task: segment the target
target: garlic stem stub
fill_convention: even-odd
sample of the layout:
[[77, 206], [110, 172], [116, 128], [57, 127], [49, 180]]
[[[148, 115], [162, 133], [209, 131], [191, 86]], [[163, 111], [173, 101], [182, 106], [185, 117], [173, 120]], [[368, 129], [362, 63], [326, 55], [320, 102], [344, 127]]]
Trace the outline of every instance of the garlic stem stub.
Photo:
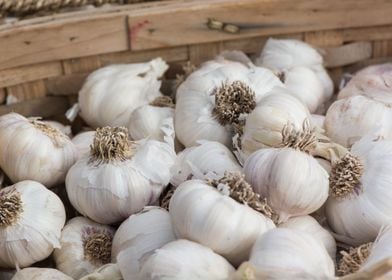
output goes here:
[[55, 249], [54, 254], [56, 265], [59, 270], [75, 279], [79, 279], [84, 276], [94, 271], [105, 264], [110, 263], [111, 259], [112, 240], [114, 233], [114, 229], [108, 226], [96, 223], [84, 217], [75, 217], [67, 222], [67, 223], [62, 231], [60, 242], [61, 248]]
[[169, 212], [159, 207], [145, 207], [142, 211], [131, 216], [121, 224], [116, 233], [113, 240], [112, 253], [112, 261], [117, 262], [123, 274], [127, 276], [130, 279], [136, 279], [141, 268], [141, 264], [157, 249], [172, 241], [176, 240]]
[[372, 242], [361, 245], [355, 248], [351, 247], [348, 251], [342, 251], [340, 252], [342, 256], [342, 257], [338, 265], [338, 269], [337, 269], [339, 276], [343, 276], [354, 273], [360, 270], [363, 264], [368, 258], [373, 246]]
[[143, 263], [139, 278], [129, 278], [124, 274], [124, 280], [149, 280], [160, 279], [175, 280], [192, 279], [215, 280], [226, 280], [234, 271], [234, 269], [227, 260], [214, 252], [209, 248], [191, 241], [183, 239], [180, 239], [169, 243], [157, 250]]
[[77, 152], [75, 147], [69, 138], [56, 128], [45, 123], [36, 118], [32, 118], [28, 119], [16, 113], [10, 113], [0, 117], [0, 166], [10, 179], [14, 183], [25, 180], [33, 180], [41, 183], [47, 187], [51, 187], [64, 182], [65, 176], [68, 170], [75, 162], [77, 158]]
[[164, 73], [168, 69], [168, 65], [161, 58], [157, 58], [145, 63], [126, 64], [110, 65], [99, 69], [91, 73], [88, 77], [79, 93], [79, 97], [78, 101], [81, 109], [81, 116], [90, 126], [95, 128], [106, 126], [127, 126], [130, 120], [130, 116], [135, 109], [141, 106], [148, 104], [156, 98], [161, 95], [160, 90], [161, 82], [159, 79]]
[[127, 129], [120, 127], [104, 127], [96, 130], [95, 138], [88, 157], [80, 158], [69, 171], [66, 178], [66, 188], [71, 203], [80, 213], [99, 223], [109, 224], [121, 221], [141, 210], [144, 206], [154, 204], [165, 186], [170, 182], [170, 169], [173, 164], [176, 156], [173, 147], [166, 143], [153, 140], [144, 140], [137, 142], [129, 142]]
[[49, 268], [28, 267], [17, 271], [12, 280], [41, 280], [45, 279], [60, 280], [71, 280], [74, 279], [70, 277], [58, 270], [57, 269]]
[[254, 193], [248, 183], [245, 182], [242, 175], [229, 173], [218, 180], [213, 180], [209, 182], [198, 180], [190, 180], [183, 183], [176, 189], [170, 201], [169, 210], [172, 220], [175, 233], [179, 238], [185, 238], [195, 241], [212, 249], [217, 253], [225, 257], [234, 265], [238, 265], [247, 259], [251, 248], [256, 239], [265, 232], [275, 227], [274, 223], [269, 217], [274, 218], [275, 216], [268, 205], [267, 202]]
[[26, 180], [0, 190], [0, 237], [0, 267], [27, 267], [34, 263], [42, 260], [46, 258], [52, 253], [53, 249], [59, 247], [60, 234], [65, 222], [65, 211], [64, 206], [59, 197], [41, 184], [37, 182]]
[[392, 182], [392, 141], [388, 140], [376, 140], [371, 136], [363, 138], [352, 147], [351, 152], [339, 158], [333, 163], [330, 178], [330, 195], [326, 205], [326, 213], [330, 227], [337, 234], [336, 238], [341, 241], [353, 246], [357, 246], [374, 240], [382, 226], [389, 223], [392, 216], [392, 208], [390, 202], [392, 198], [391, 186]]

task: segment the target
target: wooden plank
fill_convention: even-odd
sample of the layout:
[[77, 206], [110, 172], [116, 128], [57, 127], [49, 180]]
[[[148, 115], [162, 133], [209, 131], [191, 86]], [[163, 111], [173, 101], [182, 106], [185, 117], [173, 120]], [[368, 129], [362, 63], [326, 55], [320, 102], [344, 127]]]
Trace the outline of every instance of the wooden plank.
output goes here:
[[0, 32], [0, 69], [5, 69], [17, 66], [50, 61], [54, 61], [71, 58], [121, 51], [128, 49], [126, 21], [126, 16], [108, 16], [99, 18], [87, 18], [83, 20], [73, 20], [53, 22], [35, 26], [25, 26]]
[[39, 81], [35, 81], [21, 84], [13, 86], [7, 88], [7, 93], [8, 97], [12, 96], [17, 102], [25, 101], [38, 98], [43, 97], [46, 95], [47, 91], [45, 84], [43, 80], [37, 80]]
[[49, 63], [44, 63], [9, 69], [3, 70], [0, 71], [0, 87], [7, 87], [41, 79], [49, 78], [50, 77], [62, 75], [62, 67], [60, 62], [47, 62]]
[[62, 62], [64, 71], [64, 74], [79, 73], [83, 73], [90, 72], [99, 68], [102, 66], [101, 63], [99, 56], [88, 56], [90, 57], [77, 58], [66, 60]]
[[11, 112], [15, 112], [23, 115], [27, 117], [37, 116], [44, 117], [48, 117], [66, 112], [69, 107], [68, 101], [66, 97], [46, 97], [8, 105], [4, 105], [0, 106], [0, 115], [6, 114]]
[[6, 97], [6, 89], [4, 88], [0, 88], [0, 105], [5, 103]]
[[[360, 1], [352, 0], [331, 0], [327, 1], [321, 0], [299, 0], [295, 1], [289, 0], [229, 0], [199, 1], [193, 0], [191, 1], [172, 1], [172, 5], [147, 9], [132, 10], [129, 14], [128, 22], [130, 31], [130, 42], [132, 50], [148, 49], [188, 44], [204, 43], [218, 41], [232, 40], [236, 38], [241, 38], [321, 30], [383, 25], [392, 24], [392, 2], [384, 0], [364, 0]], [[233, 34], [217, 30], [210, 30], [206, 25], [208, 18], [214, 18], [221, 22], [237, 25], [241, 30], [237, 33]]]
[[51, 78], [46, 81], [46, 86], [50, 95], [73, 95], [78, 94], [79, 91], [88, 75], [88, 73], [79, 73], [75, 74], [71, 74], [63, 76]]
[[356, 41], [370, 41], [379, 40], [392, 39], [392, 25], [387, 25], [389, 26], [368, 27], [362, 28], [354, 28], [344, 29], [343, 32], [343, 38], [345, 42]]
[[368, 59], [372, 56], [372, 43], [368, 42], [354, 42], [356, 43], [347, 44], [339, 47], [329, 48], [324, 48], [324, 60], [325, 66], [331, 68], [343, 66], [359, 62], [363, 60]]
[[343, 42], [343, 34], [341, 30], [330, 30], [326, 31], [306, 32], [304, 35], [304, 41], [316, 47], [329, 47], [340, 46]]
[[184, 46], [179, 47], [169, 48], [151, 50], [145, 51], [128, 51], [101, 55], [100, 59], [102, 66], [111, 64], [122, 63], [132, 63], [143, 62], [148, 61], [157, 57], [161, 57], [163, 59], [167, 62], [174, 62], [187, 60], [189, 59], [188, 52], [188, 48]]
[[215, 43], [201, 44], [189, 46], [189, 59], [192, 64], [196, 66], [198, 66], [202, 63], [215, 57], [221, 52], [222, 48], [221, 42], [217, 42]]
[[375, 58], [392, 56], [392, 40], [381, 40], [379, 41], [374, 41], [373, 44], [373, 57]]

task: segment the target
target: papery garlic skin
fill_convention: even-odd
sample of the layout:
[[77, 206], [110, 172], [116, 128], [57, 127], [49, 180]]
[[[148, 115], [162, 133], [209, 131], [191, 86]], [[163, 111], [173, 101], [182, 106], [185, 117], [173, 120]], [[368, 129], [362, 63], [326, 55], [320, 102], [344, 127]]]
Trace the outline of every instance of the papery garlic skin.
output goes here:
[[319, 128], [324, 129], [325, 120], [325, 116], [316, 114], [313, 114], [311, 115], [312, 123], [318, 126]]
[[315, 211], [321, 207], [328, 198], [329, 185], [328, 174], [318, 163], [313, 157], [303, 152], [288, 148], [280, 149], [266, 149], [260, 150], [252, 154], [245, 163], [244, 168], [245, 179], [250, 183], [255, 192], [266, 198], [272, 208], [279, 216], [279, 222], [285, 222], [290, 217], [306, 215]]
[[94, 272], [83, 277], [79, 280], [106, 280], [104, 279], [113, 280], [122, 280], [124, 279], [119, 268], [117, 264], [110, 263], [103, 266], [95, 270]]
[[170, 181], [172, 185], [177, 186], [189, 179], [210, 179], [222, 177], [226, 171], [241, 171], [242, 169], [232, 152], [224, 145], [218, 142], [208, 141], [199, 141], [200, 145], [187, 148], [178, 154], [176, 161], [171, 170], [172, 176]]
[[[67, 222], [67, 223], [61, 233], [60, 246], [62, 246], [54, 251], [54, 259], [59, 270], [75, 279], [79, 279], [84, 276], [92, 272], [108, 262], [110, 262], [111, 245], [108, 249], [108, 252], [103, 250], [107, 250], [105, 242], [111, 243], [114, 233], [114, 229], [108, 226], [96, 223], [84, 217], [75, 217]], [[96, 250], [103, 256], [99, 258], [90, 255], [86, 248], [86, 244], [89, 241], [94, 245], [92, 250]], [[90, 240], [99, 233], [100, 235], [97, 240]], [[102, 236], [107, 239], [104, 240]]]
[[291, 95], [289, 91], [283, 88], [276, 87], [265, 97], [260, 101], [260, 105], [255, 108], [246, 118], [246, 121], [241, 138], [241, 144], [240, 157], [244, 162], [251, 153], [260, 149], [281, 146], [283, 138], [282, 131], [287, 124], [291, 124], [296, 131], [301, 131], [305, 120], [310, 120], [311, 116], [308, 110], [301, 102]]
[[[358, 182], [354, 181], [358, 189], [344, 197], [335, 197], [331, 194], [326, 204], [326, 213], [330, 227], [337, 235], [337, 239], [353, 246], [357, 246], [374, 240], [383, 225], [390, 223], [392, 215], [392, 206], [390, 202], [392, 198], [391, 186], [392, 182], [392, 141], [384, 140], [375, 141], [373, 138], [366, 137], [352, 146], [351, 153], [358, 158], [363, 170], [358, 178]], [[348, 176], [351, 173], [347, 172]], [[352, 169], [345, 169], [349, 171]]]
[[[60, 245], [59, 241], [61, 232], [65, 222], [65, 211], [64, 206], [59, 197], [40, 183], [26, 180], [0, 190], [0, 211], [4, 214], [0, 222], [0, 267], [27, 267], [34, 263], [42, 260], [48, 257], [52, 252], [54, 248], [58, 248]], [[14, 200], [9, 201], [10, 197]], [[11, 216], [10, 213], [16, 214]]]
[[242, 63], [221, 59], [217, 59], [203, 64], [200, 69], [195, 71], [179, 86], [176, 96], [175, 127], [176, 134], [181, 143], [186, 147], [197, 145], [197, 141], [202, 140], [217, 141], [229, 147], [231, 146], [232, 128], [229, 124], [221, 124], [213, 113], [215, 106], [215, 89], [221, 88], [223, 83], [230, 84], [237, 81], [241, 82], [248, 87], [254, 92], [254, 100], [257, 104], [263, 96], [276, 86], [282, 86], [281, 81], [269, 70], [264, 68], [252, 66], [246, 66]]
[[47, 187], [51, 187], [64, 181], [66, 173], [76, 160], [77, 156], [76, 149], [68, 137], [58, 130], [35, 119], [28, 119], [16, 113], [10, 113], [0, 117], [0, 165], [2, 169], [14, 183], [24, 180], [33, 180], [41, 183]]
[[72, 138], [72, 131], [70, 126], [68, 124], [67, 126], [62, 124], [62, 123], [55, 121], [48, 120], [44, 120], [43, 122], [56, 128], [64, 134], [68, 136], [70, 138]]
[[364, 136], [372, 131], [378, 125], [383, 131], [383, 138], [392, 138], [392, 125], [391, 121], [392, 115], [392, 110], [390, 106], [392, 104], [380, 102], [361, 95], [357, 95], [336, 101], [331, 105], [326, 114], [325, 125], [326, 133], [333, 141], [346, 147], [350, 147]]
[[93, 143], [95, 132], [96, 131], [85, 131], [87, 132], [82, 132], [76, 135], [72, 138], [72, 141], [76, 148], [78, 152], [78, 157], [79, 159], [83, 157], [88, 156], [90, 152], [90, 147]]
[[112, 261], [117, 262], [120, 267], [122, 274], [128, 278], [126, 279], [136, 279], [140, 270], [142, 262], [151, 255], [155, 250], [176, 239], [173, 229], [170, 215], [165, 209], [158, 207], [145, 207], [142, 211], [131, 216], [121, 224], [116, 233], [113, 240], [112, 253]]
[[18, 271], [11, 280], [42, 280], [46, 279], [57, 280], [72, 280], [74, 279], [70, 277], [60, 271], [56, 269], [48, 268], [43, 268], [29, 267]]
[[[138, 279], [149, 280], [163, 279], [168, 280], [198, 279], [209, 280], [224, 280], [228, 278], [230, 274], [234, 272], [234, 268], [222, 257], [214, 252], [210, 249], [192, 241], [182, 239], [170, 243], [157, 250], [144, 262]], [[132, 280], [135, 278], [128, 278], [125, 276], [124, 280]]]
[[304, 216], [300, 216], [291, 218], [285, 222], [279, 225], [279, 228], [287, 228], [302, 231], [309, 234], [314, 238], [322, 243], [326, 249], [332, 260], [335, 260], [336, 256], [336, 244], [335, 240], [331, 234], [325, 229], [311, 216], [306, 215]]
[[183, 183], [176, 189], [170, 201], [169, 212], [172, 218], [174, 228], [176, 235], [180, 238], [185, 238], [202, 244], [212, 249], [217, 253], [223, 256], [233, 264], [238, 265], [249, 257], [250, 250], [257, 238], [267, 231], [275, 227], [273, 222], [262, 214], [249, 207], [239, 203], [227, 195], [223, 195], [220, 191], [206, 184], [206, 182], [199, 180], [191, 180]]
[[161, 83], [159, 79], [168, 68], [168, 65], [161, 58], [157, 58], [146, 63], [111, 65], [99, 69], [90, 74], [79, 93], [79, 103], [81, 110], [81, 116], [89, 125], [95, 128], [105, 126], [127, 126], [131, 114], [136, 108], [149, 103], [159, 96]]
[[257, 272], [267, 274], [269, 279], [277, 279], [276, 276], [285, 277], [282, 279], [333, 279], [335, 271], [334, 264], [331, 258], [323, 245], [309, 234], [298, 230], [282, 228], [278, 228], [269, 231], [257, 240], [253, 248], [249, 262], [255, 266]]
[[[69, 171], [66, 178], [66, 187], [69, 199], [73, 206], [82, 214], [97, 222], [105, 224], [109, 224], [121, 221], [125, 219], [130, 215], [138, 212], [145, 206], [155, 203], [163, 189], [169, 183], [170, 177], [170, 169], [174, 162], [176, 156], [173, 148], [168, 144], [153, 140], [144, 140], [127, 146], [127, 153], [133, 154], [124, 160], [115, 158], [107, 162], [96, 161], [90, 156], [79, 159]], [[128, 134], [125, 130], [121, 133]]]
[[174, 109], [169, 107], [160, 107], [149, 105], [144, 105], [135, 110], [131, 115], [130, 120], [128, 127], [131, 138], [135, 140], [140, 140], [145, 138], [154, 139], [160, 141], [164, 141], [165, 133], [161, 130], [165, 129], [164, 126], [169, 124], [174, 131], [174, 125], [173, 121], [174, 117]]

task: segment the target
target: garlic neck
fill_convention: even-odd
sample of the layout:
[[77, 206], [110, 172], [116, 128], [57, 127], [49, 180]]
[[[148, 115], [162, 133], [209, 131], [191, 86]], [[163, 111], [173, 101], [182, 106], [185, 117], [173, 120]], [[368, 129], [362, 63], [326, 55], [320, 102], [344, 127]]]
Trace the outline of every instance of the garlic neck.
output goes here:
[[354, 194], [359, 194], [362, 190], [361, 176], [363, 175], [363, 166], [359, 158], [355, 156], [350, 153], [346, 153], [346, 154], [334, 163], [333, 163], [330, 176], [330, 191], [332, 196], [339, 199], [340, 198], [342, 199]]
[[150, 103], [151, 106], [160, 107], [165, 107], [174, 108], [175, 106], [172, 99], [168, 96], [159, 96]]
[[113, 161], [124, 161], [131, 158], [134, 154], [135, 150], [128, 138], [128, 130], [123, 127], [105, 127], [97, 129], [94, 138], [93, 143], [90, 147], [90, 162], [107, 163]]
[[45, 123], [39, 120], [39, 118], [29, 118], [30, 123], [37, 129], [38, 129], [50, 138], [56, 146], [60, 147], [64, 147], [65, 141], [67, 137], [61, 131], [56, 128]]
[[240, 81], [235, 81], [231, 83], [224, 83], [219, 87], [215, 88], [213, 93], [215, 97], [215, 106], [213, 110], [213, 113], [221, 125], [225, 125], [229, 124], [238, 123], [241, 115], [250, 113], [256, 106], [256, 100], [254, 91], [248, 86], [244, 83]]
[[306, 152], [312, 151], [317, 145], [318, 138], [317, 137], [316, 132], [314, 127], [312, 127], [309, 119], [305, 119], [302, 125], [302, 129], [297, 130], [292, 123], [289, 123], [283, 127], [282, 132], [282, 142], [281, 147], [287, 147], [295, 149]]
[[85, 230], [87, 232], [83, 238], [84, 255], [86, 259], [97, 266], [101, 266], [105, 264], [110, 263], [111, 259], [111, 251], [113, 235], [103, 231], [101, 232], [94, 231], [91, 227]]
[[248, 182], [245, 182], [244, 175], [238, 172], [228, 173], [230, 172], [225, 172], [225, 175], [221, 178], [217, 180], [209, 180], [208, 184], [216, 188], [222, 193], [229, 196], [233, 199], [240, 203], [248, 206], [261, 213], [271, 219], [276, 223], [279, 217], [268, 204], [266, 199], [260, 198], [259, 194], [255, 193]]
[[15, 224], [18, 220], [20, 215], [23, 211], [22, 202], [20, 195], [17, 191], [14, 190], [10, 192], [6, 191], [0, 192], [0, 228], [10, 226]]
[[368, 243], [367, 243], [355, 248], [350, 248], [349, 252], [343, 251], [341, 252], [342, 256], [342, 258], [339, 263], [338, 266], [338, 273], [340, 276], [344, 276], [348, 274], [354, 273], [358, 271], [367, 259], [371, 252], [371, 250], [373, 243], [372, 242]]

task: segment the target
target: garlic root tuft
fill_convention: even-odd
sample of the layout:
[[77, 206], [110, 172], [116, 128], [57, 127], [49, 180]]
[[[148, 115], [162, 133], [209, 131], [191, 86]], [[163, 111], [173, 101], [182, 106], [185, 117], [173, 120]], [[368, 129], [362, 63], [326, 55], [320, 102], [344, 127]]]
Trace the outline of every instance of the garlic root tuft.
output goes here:
[[12, 225], [16, 223], [18, 219], [20, 214], [23, 210], [22, 203], [20, 196], [20, 194], [15, 190], [11, 192], [0, 192], [0, 227], [4, 227]]
[[36, 128], [40, 130], [45, 134], [52, 139], [56, 147], [62, 147], [66, 144], [64, 140], [69, 137], [67, 137], [59, 130], [57, 128], [47, 124], [39, 120], [40, 118], [35, 117], [37, 118], [30, 118], [28, 119], [32, 125]]
[[266, 198], [262, 199], [259, 194], [255, 193], [249, 183], [245, 179], [245, 175], [238, 172], [225, 172], [225, 175], [221, 178], [217, 180], [209, 180], [208, 183], [212, 186], [216, 188], [221, 192], [225, 194], [227, 193], [229, 196], [238, 202], [248, 206], [259, 212], [263, 214], [267, 217], [274, 221], [275, 225], [277, 222], [279, 217], [268, 204], [267, 200]]
[[113, 236], [107, 232], [98, 232], [94, 233], [87, 234], [84, 238], [84, 253], [86, 258], [91, 262], [98, 266], [101, 266], [105, 264], [110, 263], [111, 259], [111, 252], [112, 242]]
[[171, 97], [167, 96], [160, 96], [156, 98], [150, 103], [151, 106], [160, 107], [164, 107], [175, 108], [175, 106]]
[[213, 94], [215, 97], [215, 106], [213, 110], [213, 114], [214, 114], [221, 125], [225, 125], [239, 122], [240, 115], [249, 113], [256, 107], [256, 103], [255, 92], [248, 86], [244, 83], [240, 81], [235, 81], [231, 83], [225, 82], [219, 87], [215, 88]]
[[309, 119], [305, 119], [302, 125], [302, 129], [296, 130], [294, 125], [290, 122], [282, 128], [282, 142], [281, 147], [287, 147], [299, 150], [305, 152], [310, 152], [316, 145], [318, 140], [315, 131], [315, 127], [312, 127]]
[[103, 127], [103, 128], [97, 128], [94, 138], [93, 144], [90, 146], [91, 150], [90, 152], [91, 158], [90, 162], [106, 163], [115, 160], [119, 160], [123, 161], [129, 159], [133, 156], [134, 150], [132, 147], [128, 137], [128, 130], [123, 127]]
[[340, 160], [333, 164], [330, 177], [330, 190], [333, 197], [338, 198], [344, 198], [349, 196], [353, 194], [359, 194], [362, 190], [362, 184], [360, 180], [364, 170], [363, 166], [359, 158], [355, 156], [350, 153], [346, 153]]
[[343, 256], [339, 263], [338, 268], [338, 273], [340, 276], [344, 276], [348, 274], [354, 273], [358, 271], [366, 260], [370, 254], [373, 243], [371, 242], [367, 243], [355, 248], [350, 248], [349, 252], [343, 251], [341, 251], [342, 256]]

